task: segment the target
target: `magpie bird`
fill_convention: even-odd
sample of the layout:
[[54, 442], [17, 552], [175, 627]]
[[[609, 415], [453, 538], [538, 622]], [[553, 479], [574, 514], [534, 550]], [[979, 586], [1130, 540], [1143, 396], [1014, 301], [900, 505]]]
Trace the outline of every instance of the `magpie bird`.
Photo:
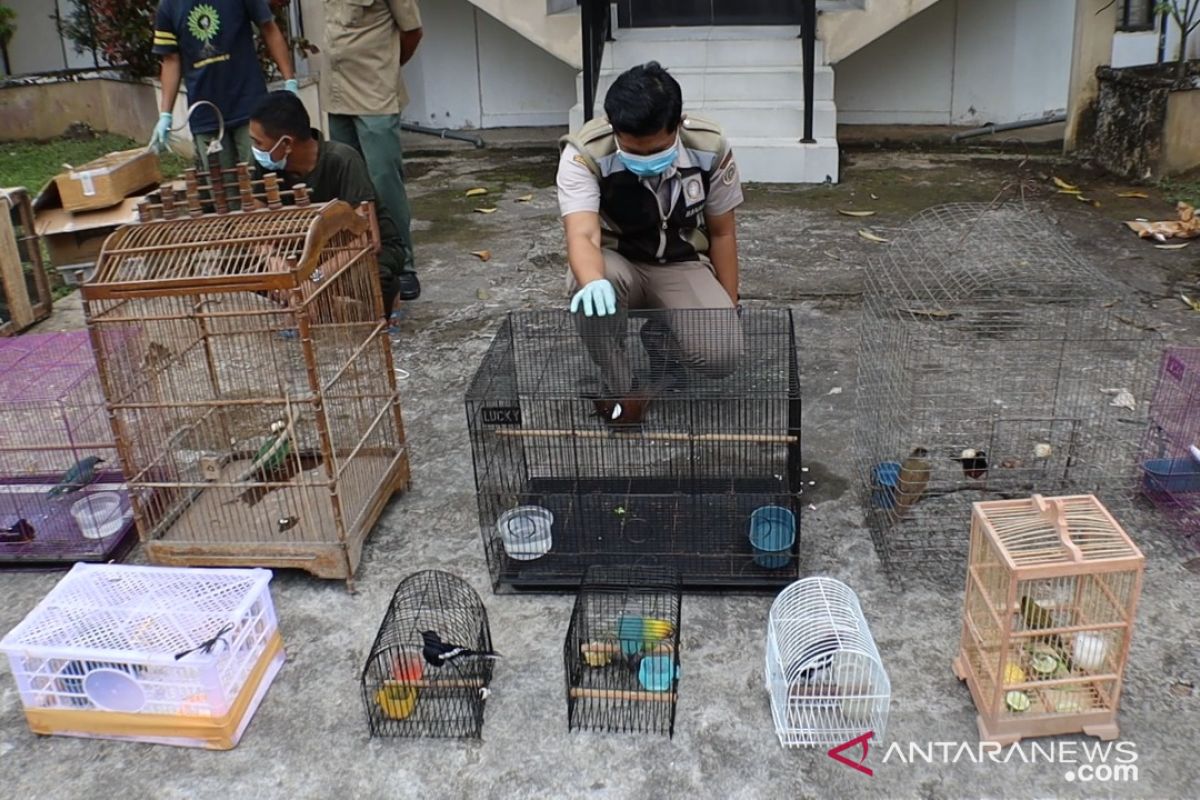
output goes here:
[[459, 645], [443, 642], [439, 635], [436, 631], [423, 631], [421, 635], [424, 642], [422, 653], [424, 660], [430, 665], [439, 667], [457, 660], [473, 658], [495, 659], [500, 658], [500, 654], [493, 652], [478, 652]]

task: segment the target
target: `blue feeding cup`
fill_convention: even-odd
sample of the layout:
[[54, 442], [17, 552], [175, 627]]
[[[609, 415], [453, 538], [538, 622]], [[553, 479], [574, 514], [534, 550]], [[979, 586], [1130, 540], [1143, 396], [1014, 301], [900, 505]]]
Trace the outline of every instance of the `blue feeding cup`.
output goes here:
[[680, 671], [675, 664], [674, 655], [663, 655], [659, 656], [648, 656], [642, 659], [639, 667], [638, 680], [645, 690], [652, 692], [664, 692], [669, 691], [675, 679], [679, 676]]
[[901, 463], [893, 461], [886, 461], [875, 465], [872, 470], [872, 504], [878, 508], [889, 509], [895, 507], [897, 489], [901, 470]]
[[777, 506], [762, 506], [751, 514], [749, 538], [754, 554], [755, 564], [768, 569], [776, 569], [786, 567], [791, 559], [790, 551], [795, 541], [796, 524], [794, 514], [789, 509]]

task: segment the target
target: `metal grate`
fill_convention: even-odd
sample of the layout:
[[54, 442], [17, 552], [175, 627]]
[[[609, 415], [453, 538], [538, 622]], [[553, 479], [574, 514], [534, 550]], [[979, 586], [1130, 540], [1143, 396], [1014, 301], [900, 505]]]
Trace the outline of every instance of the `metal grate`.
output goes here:
[[[763, 587], [784, 585], [795, 577], [800, 453], [800, 397], [795, 338], [790, 311], [756, 309], [737, 316], [725, 311], [647, 312], [605, 323], [599, 329], [564, 312], [523, 312], [505, 320], [467, 392], [466, 407], [472, 441], [482, 533], [494, 584], [519, 588], [573, 589], [590, 564], [665, 564], [679, 569], [687, 586]], [[619, 404], [625, 415], [614, 422], [611, 412]], [[677, 339], [677, 331], [685, 331], [686, 346]]]
[[1181, 543], [1187, 548], [1200, 547], [1200, 347], [1170, 347], [1164, 351], [1140, 453], [1141, 492], [1170, 518]]
[[[424, 571], [404, 579], [397, 588], [376, 637], [361, 676], [362, 695], [371, 736], [481, 737], [486, 700], [493, 671], [492, 648], [487, 612], [477, 593], [464, 580], [446, 572]], [[447, 649], [459, 646], [475, 651], [442, 663], [427, 653], [426, 635], [433, 632]]]
[[960, 576], [966, 550], [965, 522], [970, 504], [978, 500], [1025, 496], [1037, 490], [1097, 492], [1110, 502], [1128, 502], [1135, 480], [1132, 470], [1147, 409], [1148, 375], [1157, 335], [1123, 299], [1129, 290], [1112, 283], [1081, 260], [1052, 222], [1040, 212], [1013, 205], [966, 205], [939, 206], [916, 215], [867, 266], [858, 368], [856, 437], [862, 495], [876, 547], [885, 565], [939, 577]]

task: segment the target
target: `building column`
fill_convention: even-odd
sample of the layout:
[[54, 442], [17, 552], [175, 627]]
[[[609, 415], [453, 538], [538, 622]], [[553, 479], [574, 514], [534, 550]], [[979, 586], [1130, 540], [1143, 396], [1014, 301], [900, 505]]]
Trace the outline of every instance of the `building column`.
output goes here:
[[1097, 97], [1099, 88], [1095, 73], [1098, 66], [1110, 64], [1113, 40], [1118, 20], [1118, 3], [1110, 0], [1076, 0], [1074, 33], [1067, 110], [1067, 122], [1064, 137], [1064, 152], [1072, 152], [1077, 148], [1081, 116]]

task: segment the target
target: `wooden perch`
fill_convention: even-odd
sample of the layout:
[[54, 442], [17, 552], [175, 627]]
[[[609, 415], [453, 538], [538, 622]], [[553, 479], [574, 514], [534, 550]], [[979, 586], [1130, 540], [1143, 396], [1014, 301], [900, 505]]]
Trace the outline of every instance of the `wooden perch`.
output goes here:
[[409, 688], [434, 689], [444, 689], [459, 688], [478, 689], [484, 686], [483, 679], [444, 679], [440, 680], [385, 680], [382, 685], [387, 689], [405, 689]]
[[623, 690], [593, 689], [589, 688], [573, 687], [570, 691], [570, 698], [575, 699], [598, 699], [639, 702], [674, 702], [676, 698], [675, 692], [658, 692]]
[[[581, 644], [580, 649], [583, 654], [623, 655], [620, 644], [613, 642], [589, 642]], [[666, 642], [657, 642], [649, 649], [643, 649], [639, 648], [639, 652], [648, 655], [669, 655], [674, 652], [674, 646]]]

